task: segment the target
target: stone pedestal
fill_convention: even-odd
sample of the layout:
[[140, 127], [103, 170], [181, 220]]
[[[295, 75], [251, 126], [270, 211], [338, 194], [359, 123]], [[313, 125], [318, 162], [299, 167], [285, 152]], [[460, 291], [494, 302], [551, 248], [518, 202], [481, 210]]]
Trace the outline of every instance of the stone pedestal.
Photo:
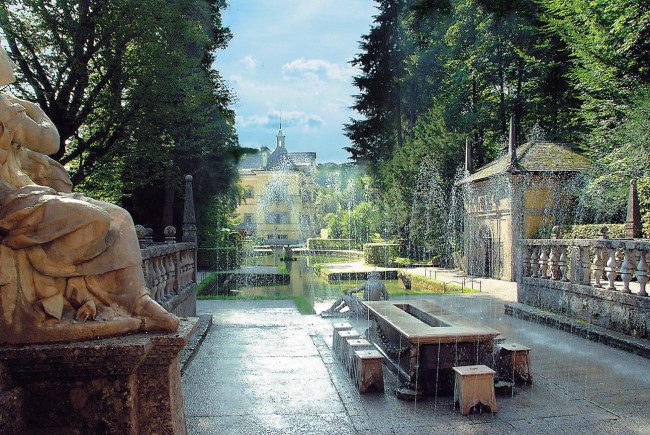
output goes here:
[[187, 434], [180, 379], [179, 354], [198, 325], [198, 318], [183, 319], [177, 332], [139, 334], [67, 343], [0, 346], [0, 427], [9, 428], [9, 433], [42, 432], [133, 434], [147, 433], [170, 434]]

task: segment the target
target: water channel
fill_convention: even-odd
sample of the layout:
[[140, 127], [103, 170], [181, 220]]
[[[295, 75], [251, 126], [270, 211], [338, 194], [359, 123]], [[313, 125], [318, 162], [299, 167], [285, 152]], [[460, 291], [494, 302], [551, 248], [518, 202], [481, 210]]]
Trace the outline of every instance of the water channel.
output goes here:
[[[314, 266], [351, 261], [346, 258], [328, 256], [300, 255], [294, 256], [295, 261], [283, 261], [275, 255], [256, 255], [246, 257], [243, 263], [244, 267], [249, 266], [271, 266], [279, 268], [281, 272], [286, 271], [290, 277], [289, 283], [283, 284], [261, 285], [242, 285], [237, 287], [237, 292], [240, 298], [247, 299], [293, 299], [302, 314], [318, 314], [329, 307], [340, 295], [344, 289], [351, 289], [362, 284], [366, 280], [359, 280], [353, 279], [327, 282], [314, 270]], [[389, 293], [403, 292], [404, 288], [398, 280], [383, 280]]]

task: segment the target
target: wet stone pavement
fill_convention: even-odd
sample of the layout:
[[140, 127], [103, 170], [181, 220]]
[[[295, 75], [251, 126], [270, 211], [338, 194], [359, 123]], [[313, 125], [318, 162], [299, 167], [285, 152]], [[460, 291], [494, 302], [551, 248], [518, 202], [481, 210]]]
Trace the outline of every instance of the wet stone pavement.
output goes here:
[[[385, 392], [359, 395], [345, 369], [332, 354], [332, 323], [340, 320], [300, 315], [292, 301], [198, 301], [197, 312], [213, 314], [213, 324], [182, 378], [185, 408], [190, 434], [407, 434], [446, 433], [451, 434], [570, 433], [601, 433], [605, 434], [650, 433], [650, 360], [583, 339], [551, 328], [503, 315], [503, 300], [484, 294], [428, 296], [447, 308], [501, 331], [507, 339], [531, 347], [533, 385], [515, 389], [511, 395], [497, 397], [498, 412], [462, 416], [453, 405], [453, 396], [426, 397], [417, 402], [404, 402], [395, 397], [396, 379], [390, 371], [384, 370]], [[363, 333], [368, 323], [364, 320], [352, 322], [358, 332]]]

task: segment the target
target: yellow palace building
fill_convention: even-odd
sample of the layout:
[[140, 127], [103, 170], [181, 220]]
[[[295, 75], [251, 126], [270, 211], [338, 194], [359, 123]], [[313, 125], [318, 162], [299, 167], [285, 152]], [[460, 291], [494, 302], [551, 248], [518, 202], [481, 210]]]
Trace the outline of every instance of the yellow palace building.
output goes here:
[[262, 147], [258, 153], [244, 156], [238, 166], [240, 181], [244, 189], [244, 199], [237, 209], [240, 222], [237, 229], [243, 236], [255, 239], [259, 243], [271, 245], [293, 245], [305, 243], [307, 238], [316, 236], [314, 213], [315, 190], [314, 175], [316, 168], [316, 152], [288, 152], [285, 145], [285, 137], [281, 125], [276, 138], [276, 149], [272, 152], [268, 147]]

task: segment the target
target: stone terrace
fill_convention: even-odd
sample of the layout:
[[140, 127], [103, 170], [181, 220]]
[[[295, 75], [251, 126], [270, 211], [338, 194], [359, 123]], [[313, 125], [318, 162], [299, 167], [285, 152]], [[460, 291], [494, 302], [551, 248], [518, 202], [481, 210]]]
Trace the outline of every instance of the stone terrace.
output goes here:
[[[504, 304], [513, 294], [511, 289], [498, 290], [500, 281], [484, 280], [482, 294], [427, 296], [449, 309], [502, 332], [509, 340], [530, 346], [534, 382], [531, 386], [515, 390], [513, 395], [497, 397], [499, 413], [475, 414], [464, 418], [453, 406], [451, 397], [427, 397], [416, 403], [397, 400], [393, 391], [397, 384], [393, 375], [385, 370], [386, 392], [359, 395], [347, 374], [332, 354], [332, 323], [339, 320], [300, 315], [291, 301], [198, 301], [197, 312], [212, 314], [214, 322], [204, 342], [183, 376], [183, 391], [190, 434], [320, 433], [332, 434], [490, 433], [554, 433], [561, 430], [570, 433], [648, 433], [650, 426], [647, 405], [650, 401], [650, 360], [596, 343], [544, 326], [527, 322], [504, 314]], [[362, 333], [367, 324], [365, 320], [352, 323]]]

